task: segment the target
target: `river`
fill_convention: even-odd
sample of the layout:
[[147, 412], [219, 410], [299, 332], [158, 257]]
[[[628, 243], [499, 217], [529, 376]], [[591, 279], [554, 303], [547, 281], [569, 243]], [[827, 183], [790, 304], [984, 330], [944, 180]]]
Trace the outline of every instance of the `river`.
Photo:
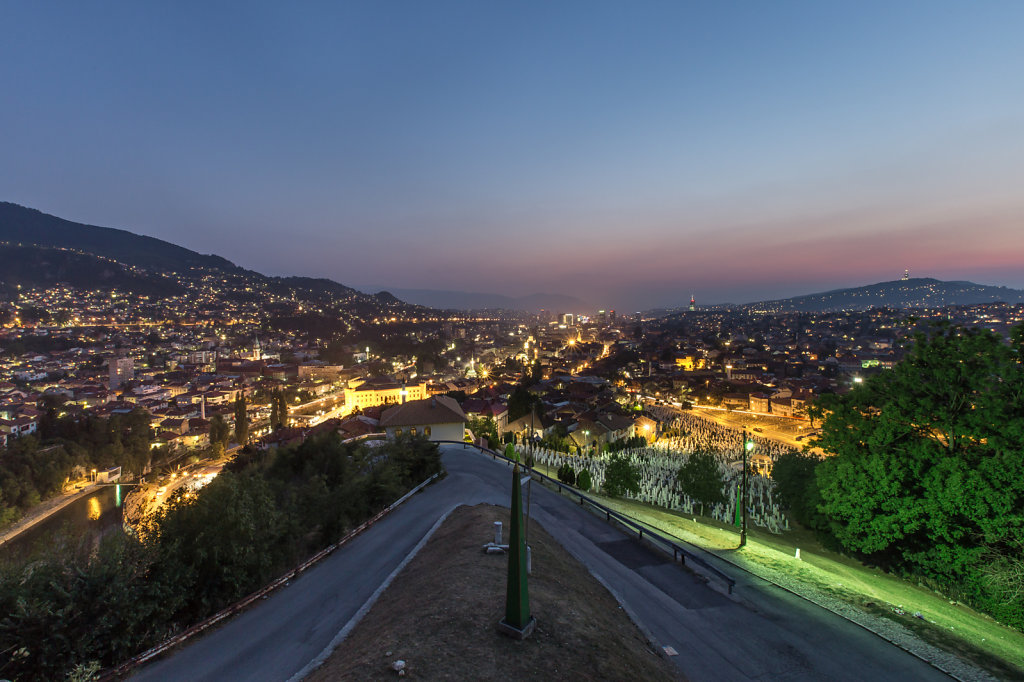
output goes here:
[[103, 536], [111, 532], [122, 532], [123, 506], [124, 498], [135, 486], [108, 486], [73, 502], [44, 520], [26, 530], [0, 546], [0, 560], [6, 561], [27, 558], [37, 551], [59, 546], [68, 546], [69, 542], [86, 541], [96, 545]]

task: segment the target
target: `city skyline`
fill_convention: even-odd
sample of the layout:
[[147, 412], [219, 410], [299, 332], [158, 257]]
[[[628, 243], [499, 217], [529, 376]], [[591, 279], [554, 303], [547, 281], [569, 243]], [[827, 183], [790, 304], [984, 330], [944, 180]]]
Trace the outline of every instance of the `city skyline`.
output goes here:
[[599, 3], [497, 8], [445, 2], [428, 7], [322, 6], [300, 15], [271, 5], [246, 7], [246, 14], [207, 8], [146, 8], [124, 3], [100, 13], [79, 6], [7, 8], [7, 25], [20, 27], [0, 45], [0, 72], [14, 95], [0, 115], [0, 126], [10, 132], [0, 173], [5, 199], [71, 220], [151, 235], [267, 274], [322, 276], [362, 289], [447, 289], [521, 296], [539, 292], [574, 295], [598, 307], [627, 310], [697, 303], [748, 302], [897, 279], [908, 268], [915, 275], [1024, 288], [1024, 202], [1016, 191], [1024, 169], [1024, 98], [1010, 87], [1023, 62], [1015, 36], [1024, 8], [933, 3], [923, 11], [878, 3], [833, 8], [801, 3], [693, 8], [657, 3], [638, 8]]

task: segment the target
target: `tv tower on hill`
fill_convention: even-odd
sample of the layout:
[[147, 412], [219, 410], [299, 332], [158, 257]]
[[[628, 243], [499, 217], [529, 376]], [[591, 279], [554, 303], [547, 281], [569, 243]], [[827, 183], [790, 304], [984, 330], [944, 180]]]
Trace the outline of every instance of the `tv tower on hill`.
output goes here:
[[696, 310], [695, 299], [693, 295], [691, 293], [691, 297], [689, 305], [689, 309], [690, 311], [694, 311]]
[[901, 276], [901, 281], [907, 281], [909, 278], [909, 269], [906, 269], [902, 277]]

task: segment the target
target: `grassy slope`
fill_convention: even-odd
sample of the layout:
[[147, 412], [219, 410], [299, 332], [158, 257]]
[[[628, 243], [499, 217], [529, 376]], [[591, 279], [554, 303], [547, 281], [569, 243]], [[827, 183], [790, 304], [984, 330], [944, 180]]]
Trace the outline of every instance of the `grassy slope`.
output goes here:
[[[1024, 678], [1024, 634], [1003, 626], [987, 616], [962, 605], [953, 603], [941, 595], [864, 565], [850, 558], [825, 550], [809, 532], [800, 530], [778, 536], [752, 527], [748, 532], [748, 544], [742, 551], [742, 558], [781, 572], [811, 588], [828, 594], [864, 611], [892, 618], [916, 633], [924, 640], [985, 668], [1001, 678]], [[738, 530], [710, 519], [694, 517], [633, 501], [612, 499], [589, 493], [604, 504], [661, 532], [715, 553], [729, 550], [731, 560], [737, 559]], [[539, 466], [540, 471], [554, 476], [556, 472]], [[893, 611], [894, 606], [907, 613], [901, 617]], [[801, 560], [794, 559], [797, 546], [801, 549]], [[925, 619], [913, 618], [914, 612], [920, 612]]]

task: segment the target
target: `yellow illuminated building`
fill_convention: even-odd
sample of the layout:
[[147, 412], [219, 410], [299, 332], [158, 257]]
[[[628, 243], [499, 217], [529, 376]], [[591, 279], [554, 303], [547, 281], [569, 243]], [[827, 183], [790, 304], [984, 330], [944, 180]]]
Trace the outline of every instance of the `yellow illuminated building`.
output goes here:
[[382, 377], [369, 379], [360, 384], [345, 389], [345, 403], [347, 411], [360, 410], [373, 406], [401, 404], [406, 402], [428, 398], [425, 382], [410, 384], [403, 384], [390, 377]]

